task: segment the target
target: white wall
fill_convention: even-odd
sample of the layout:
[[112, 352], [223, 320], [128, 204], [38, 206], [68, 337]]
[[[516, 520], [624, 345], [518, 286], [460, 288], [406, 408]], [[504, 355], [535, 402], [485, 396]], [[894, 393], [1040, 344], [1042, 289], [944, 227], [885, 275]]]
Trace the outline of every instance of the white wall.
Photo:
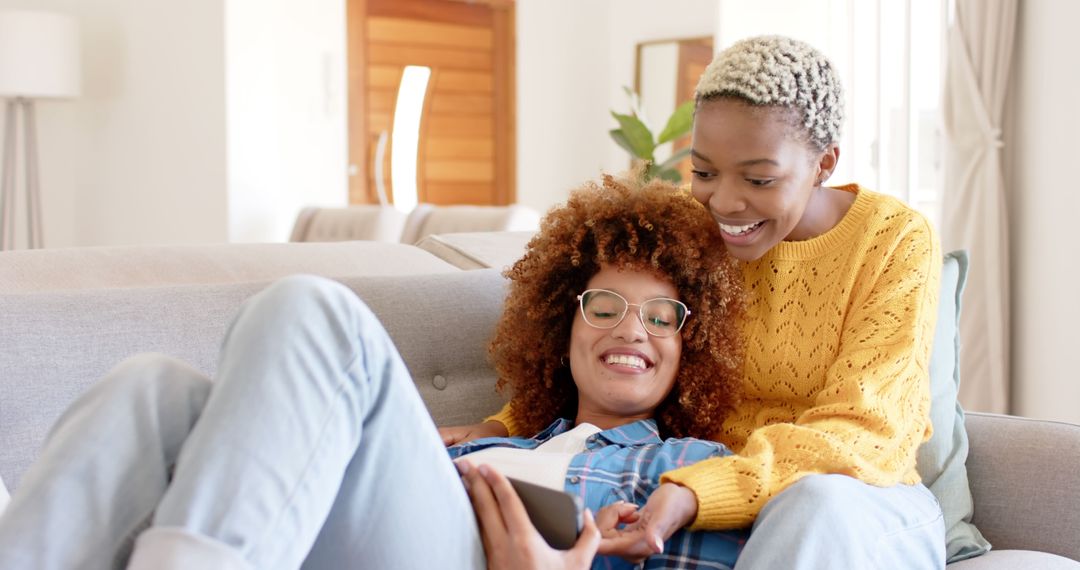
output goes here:
[[[176, 243], [226, 240], [223, 33], [222, 0], [192, 0], [181, 4], [158, 0], [0, 0], [0, 9], [35, 9], [59, 11], [75, 16], [81, 24], [84, 80], [82, 97], [73, 101], [39, 103], [38, 130], [45, 244], [50, 247], [144, 243]], [[25, 238], [24, 216], [18, 215], [20, 248]]]
[[305, 206], [343, 206], [347, 204], [347, 156], [345, 2], [341, 0], [310, 2], [303, 0], [227, 0], [226, 5], [226, 98], [229, 241], [236, 242], [282, 241], [288, 238], [298, 211]]
[[715, 31], [716, 13], [714, 0], [678, 0], [661, 3], [645, 0], [519, 0], [517, 7], [517, 140], [518, 144], [517, 183], [518, 201], [542, 212], [566, 198], [570, 190], [604, 172], [625, 170], [629, 165], [628, 155], [611, 140], [608, 131], [617, 126], [609, 111], [614, 109], [625, 112], [630, 107], [621, 86], [633, 86], [636, 44], [643, 41], [712, 35]]
[[[662, 3], [651, 0], [607, 0], [609, 76], [607, 110], [615, 109], [624, 112], [629, 111], [629, 103], [621, 87], [634, 85], [637, 44], [642, 42], [697, 37], [715, 36], [718, 25], [715, 0], [670, 0]], [[606, 169], [617, 171], [625, 170], [631, 165], [628, 153], [612, 141], [606, 131], [617, 127], [616, 121], [605, 112], [604, 133], [607, 152]], [[661, 124], [657, 127], [657, 134], [667, 116], [649, 118]]]
[[543, 212], [557, 202], [564, 200], [569, 189], [587, 179], [596, 177], [604, 166], [608, 119], [606, 86], [610, 84], [607, 54], [606, 2], [580, 2], [576, 0], [521, 0], [516, 7], [517, 103], [517, 201]]
[[[344, 205], [347, 201], [344, 0], [309, 2], [302, 0], [193, 0], [181, 3], [153, 0], [0, 0], [0, 9], [24, 8], [59, 11], [75, 16], [81, 24], [84, 74], [83, 96], [72, 101], [38, 103], [39, 148], [45, 237], [47, 247], [101, 245], [206, 243], [232, 241], [285, 241], [298, 210], [305, 205]], [[17, 247], [24, 247], [26, 222], [20, 210]]]
[[1011, 234], [1014, 413], [1080, 423], [1080, 333], [1076, 327], [1080, 320], [1080, 242], [1076, 235], [1076, 220], [1080, 207], [1080, 192], [1074, 171], [1080, 160], [1080, 146], [1076, 143], [1080, 127], [1080, 116], [1075, 109], [1080, 97], [1080, 71], [1072, 55], [1080, 51], [1080, 37], [1076, 34], [1075, 23], [1080, 21], [1080, 4], [1071, 0], [1042, 0], [1020, 3], [1019, 26], [1013, 70], [1014, 77], [1010, 122], [1006, 131], [1007, 191], [1010, 198], [1008, 219]]

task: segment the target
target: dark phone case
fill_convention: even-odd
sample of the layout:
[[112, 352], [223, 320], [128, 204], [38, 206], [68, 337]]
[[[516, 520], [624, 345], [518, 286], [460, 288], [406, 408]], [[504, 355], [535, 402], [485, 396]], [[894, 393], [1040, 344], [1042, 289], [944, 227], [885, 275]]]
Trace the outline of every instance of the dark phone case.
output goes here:
[[531, 521], [551, 547], [565, 551], [574, 545], [583, 525], [582, 513], [583, 509], [581, 498], [564, 491], [558, 491], [509, 477], [510, 482], [521, 499], [529, 516]]

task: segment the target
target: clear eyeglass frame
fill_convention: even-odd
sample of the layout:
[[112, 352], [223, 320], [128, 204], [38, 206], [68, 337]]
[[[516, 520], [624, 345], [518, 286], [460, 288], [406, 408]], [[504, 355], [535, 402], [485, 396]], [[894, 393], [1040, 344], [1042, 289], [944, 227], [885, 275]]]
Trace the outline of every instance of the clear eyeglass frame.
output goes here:
[[[637, 316], [644, 329], [649, 335], [660, 338], [666, 338], [674, 336], [680, 332], [691, 313], [690, 309], [682, 302], [675, 299], [660, 297], [647, 300], [640, 304], [629, 303], [627, 299], [615, 292], [605, 289], [588, 289], [577, 296], [580, 311], [586, 324], [599, 329], [612, 329], [620, 325], [625, 318], [631, 306], [638, 307]], [[622, 302], [622, 309], [617, 318], [606, 319], [608, 324], [594, 322], [589, 316], [586, 306], [593, 299], [602, 294], [613, 297]], [[674, 327], [664, 328], [650, 323], [648, 307], [654, 307], [658, 305], [671, 307], [677, 320]]]

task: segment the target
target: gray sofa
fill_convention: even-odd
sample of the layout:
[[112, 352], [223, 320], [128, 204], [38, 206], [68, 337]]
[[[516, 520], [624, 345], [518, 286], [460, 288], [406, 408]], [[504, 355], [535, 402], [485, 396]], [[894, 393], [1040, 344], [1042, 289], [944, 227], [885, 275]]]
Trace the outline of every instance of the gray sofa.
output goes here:
[[[213, 375], [218, 344], [226, 325], [243, 300], [276, 278], [293, 273], [318, 273], [339, 280], [357, 292], [382, 319], [410, 368], [417, 386], [437, 424], [471, 423], [498, 409], [502, 402], [493, 390], [494, 374], [485, 361], [485, 346], [501, 307], [505, 284], [498, 271], [519, 254], [528, 234], [510, 233], [499, 235], [433, 235], [416, 246], [357, 242], [169, 247], [96, 248], [0, 253], [0, 477], [13, 489], [38, 451], [50, 425], [73, 399], [125, 356], [150, 350], [174, 355]], [[967, 464], [975, 508], [973, 521], [995, 548], [988, 554], [949, 566], [958, 569], [1039, 568], [1080, 568], [1080, 463], [1080, 426], [1012, 417], [970, 413], [966, 420], [971, 449]]]

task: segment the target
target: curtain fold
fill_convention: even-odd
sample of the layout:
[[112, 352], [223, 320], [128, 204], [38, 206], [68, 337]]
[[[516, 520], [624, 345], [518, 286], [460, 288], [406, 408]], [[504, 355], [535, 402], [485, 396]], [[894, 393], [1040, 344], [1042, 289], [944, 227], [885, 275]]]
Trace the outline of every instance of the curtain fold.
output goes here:
[[964, 296], [960, 327], [961, 345], [961, 380], [959, 398], [964, 408], [1001, 414], [1010, 412], [1010, 374], [1009, 249], [1006, 194], [1002, 165], [1002, 146], [1001, 129], [1016, 30], [1017, 0], [956, 0], [956, 16], [948, 31], [946, 76], [943, 102], [946, 140], [945, 181], [941, 235], [944, 251], [963, 248], [970, 252], [970, 271]]

